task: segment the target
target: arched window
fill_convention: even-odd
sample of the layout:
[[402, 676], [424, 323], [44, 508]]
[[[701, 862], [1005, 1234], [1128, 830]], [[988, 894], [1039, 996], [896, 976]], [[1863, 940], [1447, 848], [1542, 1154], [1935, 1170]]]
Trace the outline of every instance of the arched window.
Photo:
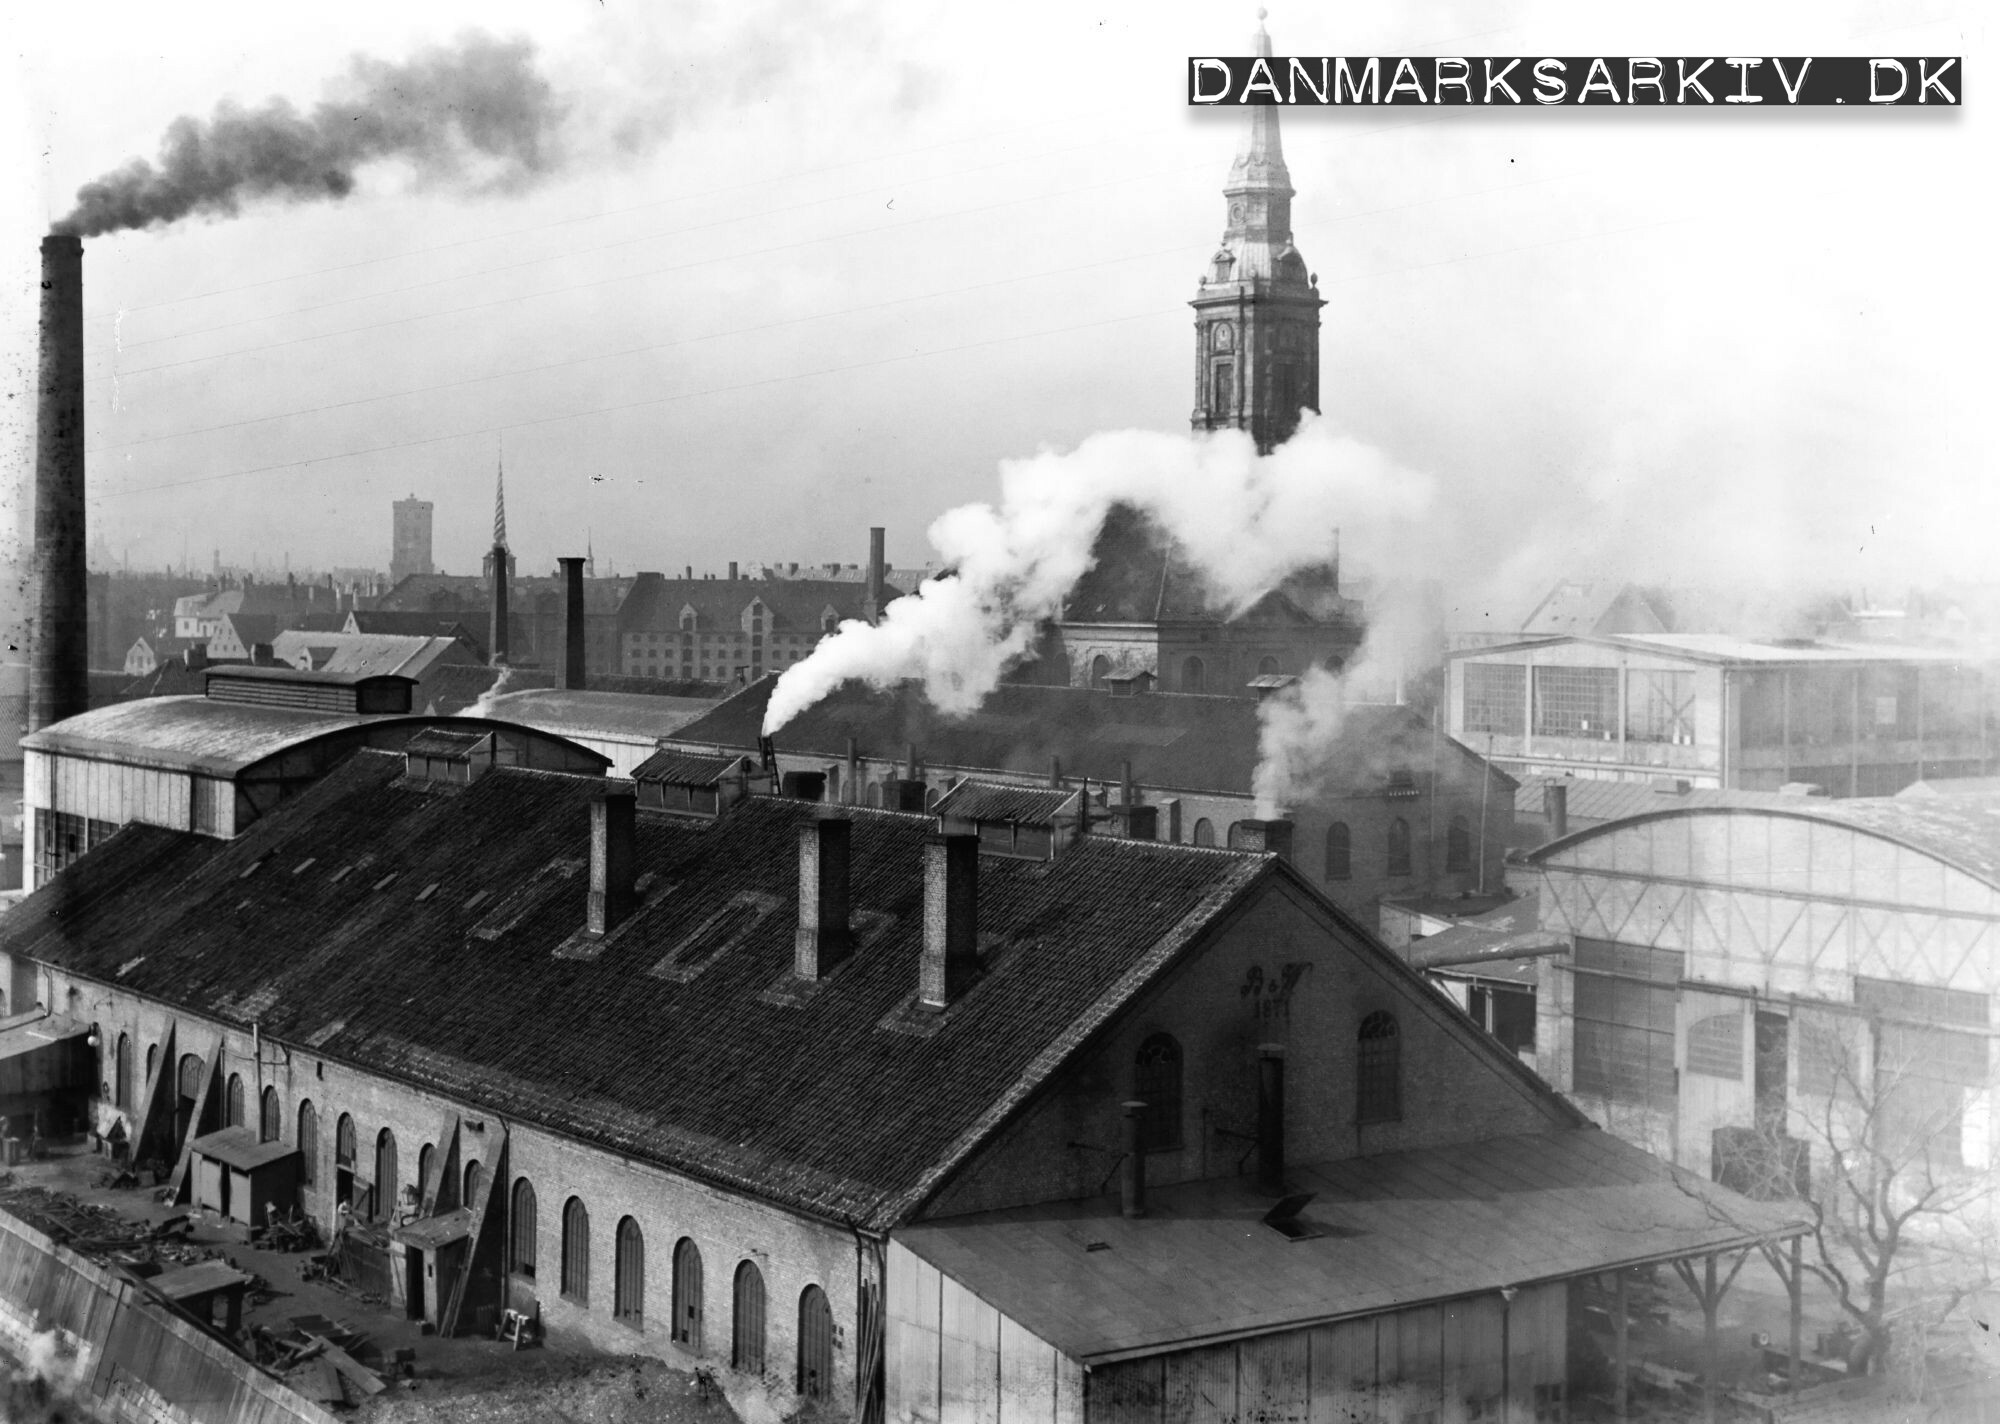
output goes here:
[[1258, 669], [1258, 676], [1271, 676], [1278, 675], [1281, 671], [1279, 661], [1275, 657], [1267, 656], [1260, 659]]
[[302, 1185], [313, 1185], [316, 1180], [317, 1148], [318, 1144], [316, 1109], [310, 1100], [304, 1100], [299, 1104], [297, 1126], [297, 1146], [300, 1158], [299, 1176]]
[[1215, 837], [1212, 823], [1203, 817], [1195, 822], [1192, 835], [1192, 844], [1199, 846], [1213, 847], [1215, 843]]
[[343, 1113], [336, 1122], [336, 1165], [351, 1169], [356, 1165], [358, 1154], [358, 1135], [351, 1115]]
[[1334, 822], [1329, 826], [1326, 834], [1324, 878], [1329, 881], [1343, 881], [1351, 878], [1351, 830], [1345, 822]]
[[179, 1097], [190, 1104], [199, 1098], [202, 1087], [204, 1063], [198, 1055], [186, 1054], [180, 1060], [178, 1072], [178, 1083]]
[[831, 1309], [824, 1291], [815, 1284], [806, 1287], [800, 1296], [798, 1343], [797, 1392], [808, 1399], [823, 1400], [830, 1398], [832, 1390], [833, 1328]]
[[244, 1084], [240, 1075], [232, 1073], [227, 1081], [225, 1100], [225, 1127], [243, 1126], [245, 1118]]
[[1089, 686], [1094, 689], [1105, 689], [1111, 669], [1111, 663], [1108, 657], [1100, 655], [1093, 658], [1090, 668]]
[[1136, 1055], [1134, 1079], [1134, 1096], [1147, 1105], [1139, 1126], [1145, 1151], [1176, 1150], [1182, 1145], [1182, 1051], [1176, 1039], [1166, 1033], [1156, 1033], [1143, 1040]]
[[385, 1127], [378, 1135], [376, 1150], [375, 1179], [375, 1216], [381, 1220], [393, 1220], [397, 1209], [398, 1177], [397, 1149], [393, 1132]]
[[1386, 840], [1386, 875], [1393, 877], [1405, 877], [1411, 875], [1410, 830], [1407, 822], [1401, 818], [1395, 818], [1389, 825]]
[[1181, 668], [1181, 691], [1189, 693], [1200, 693], [1205, 691], [1205, 668], [1201, 657], [1190, 655], [1183, 660]]
[[526, 1176], [517, 1179], [512, 1196], [512, 1213], [511, 1246], [512, 1270], [517, 1274], [531, 1278], [535, 1275], [538, 1243], [537, 1204], [534, 1190]]
[[475, 1160], [466, 1165], [463, 1175], [463, 1193], [460, 1203], [470, 1208], [473, 1204], [482, 1179], [481, 1164]]
[[[417, 1173], [416, 1182], [420, 1196], [430, 1191], [431, 1181], [431, 1170], [436, 1153], [434, 1147], [427, 1142], [420, 1146], [417, 1162]], [[440, 1211], [447, 1209], [449, 1204], [440, 1189], [436, 1207]]]
[[1363, 1124], [1398, 1120], [1400, 1116], [1400, 1077], [1399, 1030], [1394, 1016], [1383, 1010], [1366, 1015], [1360, 1026], [1357, 1043], [1357, 1121]]
[[588, 1304], [589, 1274], [589, 1227], [587, 1210], [579, 1198], [571, 1197], [565, 1205], [563, 1219], [561, 1294], [580, 1304]]
[[698, 1248], [691, 1238], [683, 1238], [676, 1244], [673, 1260], [673, 1273], [671, 1339], [698, 1354], [702, 1347], [702, 1305], [703, 1297], [702, 1262]]
[[737, 1268], [733, 1285], [731, 1366], [735, 1369], [752, 1374], [762, 1374], [765, 1362], [766, 1314], [766, 1290], [761, 1272], [754, 1262], [746, 1259]]
[[274, 1086], [267, 1086], [261, 1095], [259, 1137], [260, 1142], [277, 1142], [282, 1134], [282, 1112], [278, 1092]]
[[1471, 833], [1467, 819], [1462, 815], [1453, 815], [1448, 823], [1446, 843], [1446, 872], [1468, 872], [1472, 867]]
[[117, 1042], [115, 1062], [115, 1105], [121, 1109], [130, 1108], [134, 1095], [131, 1082], [132, 1060], [130, 1036], [121, 1032]]
[[1246, 844], [1246, 833], [1243, 821], [1231, 822], [1227, 830], [1225, 839], [1227, 847], [1231, 849], [1244, 849]]
[[642, 1232], [635, 1220], [628, 1216], [618, 1222], [615, 1238], [614, 1318], [639, 1329], [643, 1323], [644, 1277], [644, 1245]]
[[107, 1097], [111, 1095], [107, 1080], [109, 1076], [106, 1072], [107, 1060], [106, 1041], [100, 1024], [93, 1022], [89, 1028], [87, 1043], [91, 1046], [95, 1070], [93, 1076], [98, 1078], [101, 1092]]
[[151, 1084], [157, 1060], [159, 1046], [155, 1044], [147, 1047], [145, 1058], [145, 1080], [147, 1084]]

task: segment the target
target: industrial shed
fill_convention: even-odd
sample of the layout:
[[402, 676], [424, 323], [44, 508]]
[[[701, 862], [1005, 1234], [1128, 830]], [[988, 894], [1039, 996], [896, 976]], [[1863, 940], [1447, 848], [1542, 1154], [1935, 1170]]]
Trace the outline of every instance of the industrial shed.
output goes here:
[[1713, 1169], [1718, 1134], [1778, 1113], [1803, 1132], [1799, 1114], [1828, 1091], [1824, 1046], [1848, 1044], [1877, 1064], [1897, 1058], [1932, 1101], [1949, 1102], [1949, 1145], [1965, 1167], [1990, 1169], [1994, 1161], [1992, 1048], [2000, 983], [2000, 797], [1830, 801], [1676, 809], [1611, 821], [1554, 842], [1528, 855], [1520, 871], [1540, 889], [1542, 927], [1567, 936], [1571, 952], [1554, 960], [1541, 988], [1538, 1067], [1545, 1076], [1630, 1139], [1705, 1173]]

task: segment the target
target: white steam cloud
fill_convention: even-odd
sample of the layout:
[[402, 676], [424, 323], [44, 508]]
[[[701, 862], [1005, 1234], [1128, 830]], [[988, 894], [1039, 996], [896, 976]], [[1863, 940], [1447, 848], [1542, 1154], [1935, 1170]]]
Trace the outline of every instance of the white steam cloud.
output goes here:
[[514, 668], [510, 665], [503, 665], [494, 683], [460, 714], [468, 717], [493, 718], [497, 716], [496, 701], [507, 689], [514, 676]]
[[85, 1417], [74, 1408], [84, 1383], [83, 1363], [74, 1348], [54, 1329], [33, 1334], [20, 1348], [20, 1363], [12, 1364], [5, 1377], [5, 1395], [0, 1397], [0, 1419], [28, 1424], [32, 1421], [59, 1421]]
[[1052, 617], [1090, 565], [1096, 536], [1115, 503], [1135, 507], [1178, 543], [1218, 605], [1241, 610], [1292, 573], [1324, 563], [1333, 555], [1336, 527], [1377, 551], [1402, 544], [1431, 501], [1431, 483], [1308, 413], [1295, 437], [1269, 455], [1259, 456], [1249, 436], [1235, 430], [1200, 436], [1131, 431], [1098, 434], [1067, 454], [1051, 452], [1001, 465], [1001, 501], [954, 508], [934, 522], [928, 535], [952, 571], [889, 605], [879, 625], [850, 621], [782, 675], [767, 708], [763, 731], [770, 735], [846, 681], [859, 680], [879, 688], [918, 678], [931, 701], [948, 714], [971, 712], [1032, 647], [1041, 622]]

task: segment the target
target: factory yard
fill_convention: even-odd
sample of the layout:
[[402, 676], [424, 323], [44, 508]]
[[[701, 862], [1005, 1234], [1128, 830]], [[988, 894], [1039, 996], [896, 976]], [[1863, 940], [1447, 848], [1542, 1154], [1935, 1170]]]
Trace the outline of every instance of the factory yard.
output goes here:
[[[578, 1344], [544, 1342], [521, 1350], [482, 1336], [442, 1338], [342, 1282], [304, 1278], [317, 1252], [251, 1245], [248, 1228], [161, 1202], [159, 1188], [105, 1186], [114, 1169], [109, 1159], [82, 1146], [56, 1146], [49, 1157], [0, 1173], [0, 1210], [7, 1210], [81, 1251], [107, 1261], [145, 1261], [165, 1272], [212, 1261], [254, 1277], [243, 1302], [242, 1331], [268, 1342], [295, 1342], [308, 1350], [307, 1333], [337, 1345], [359, 1368], [315, 1368], [331, 1352], [319, 1349], [292, 1370], [276, 1369], [296, 1391], [348, 1417], [391, 1424], [438, 1421], [442, 1424], [539, 1424], [543, 1421], [588, 1420], [600, 1424], [733, 1424], [737, 1417], [712, 1381], [648, 1358], [615, 1355]], [[187, 1229], [154, 1230], [183, 1217]]]

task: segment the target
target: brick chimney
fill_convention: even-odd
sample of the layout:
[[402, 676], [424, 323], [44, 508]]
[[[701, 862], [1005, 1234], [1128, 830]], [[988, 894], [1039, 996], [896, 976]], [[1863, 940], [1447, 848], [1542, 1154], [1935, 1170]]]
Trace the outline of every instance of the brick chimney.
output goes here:
[[591, 804], [591, 839], [590, 878], [586, 930], [592, 937], [608, 934], [628, 918], [636, 904], [635, 795], [631, 787], [608, 786]]
[[962, 834], [928, 836], [924, 846], [924, 933], [918, 1001], [922, 1007], [941, 1012], [963, 995], [977, 977], [978, 836]]
[[884, 527], [870, 527], [870, 548], [864, 583], [862, 613], [865, 620], [872, 624], [879, 622], [886, 602], [886, 576], [885, 531]]
[[34, 730], [88, 711], [88, 579], [86, 569], [84, 354], [81, 238], [53, 233], [42, 239], [38, 407], [36, 413], [32, 610], [29, 634], [29, 730]]
[[1283, 1045], [1269, 1043], [1258, 1046], [1258, 1105], [1257, 1128], [1258, 1184], [1261, 1191], [1276, 1195], [1284, 1195], [1285, 1155], [1284, 1050]]
[[1548, 826], [1550, 839], [1558, 839], [1568, 835], [1567, 788], [1562, 782], [1552, 781], [1544, 785], [1544, 813]]
[[795, 941], [795, 973], [801, 980], [818, 981], [852, 954], [853, 940], [850, 922], [850, 866], [851, 820], [827, 816], [799, 827], [799, 919]]
[[1292, 858], [1294, 823], [1285, 819], [1245, 819], [1235, 825], [1235, 849], [1273, 853], [1289, 862]]
[[580, 557], [564, 557], [559, 559], [564, 585], [564, 629], [562, 675], [560, 685], [565, 690], [584, 690], [586, 683], [586, 631], [584, 585], [584, 559]]

